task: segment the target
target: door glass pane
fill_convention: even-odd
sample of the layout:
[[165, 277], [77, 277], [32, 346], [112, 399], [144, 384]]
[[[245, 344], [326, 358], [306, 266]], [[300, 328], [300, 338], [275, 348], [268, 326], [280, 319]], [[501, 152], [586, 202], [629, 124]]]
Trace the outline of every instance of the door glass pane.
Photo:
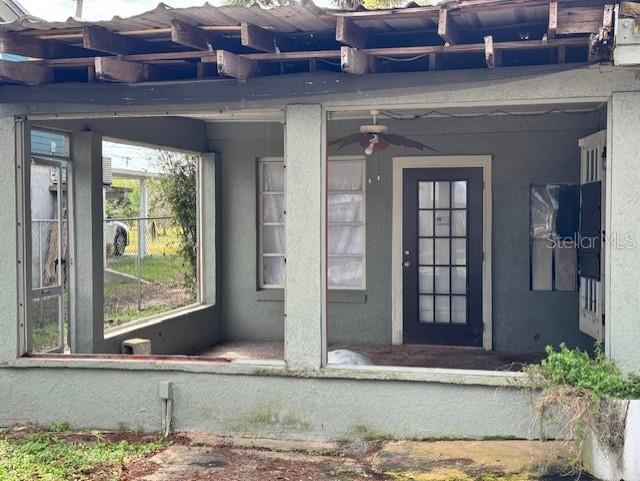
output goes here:
[[435, 183], [435, 208], [450, 208], [450, 181], [439, 181]]
[[435, 264], [442, 265], [448, 265], [450, 261], [449, 260], [449, 255], [450, 239], [446, 238], [447, 239], [435, 239]]
[[433, 296], [429, 295], [420, 295], [419, 298], [419, 316], [420, 322], [426, 322], [430, 323], [434, 322], [434, 310], [433, 312], [434, 305], [434, 301]]
[[419, 293], [433, 293], [434, 285], [434, 272], [433, 267], [419, 267]]
[[435, 267], [435, 289], [436, 293], [443, 294], [448, 294], [450, 289], [449, 282], [450, 282], [449, 275], [449, 267]]
[[452, 224], [452, 236], [458, 237], [462, 237], [466, 236], [466, 217], [467, 213], [466, 210], [457, 210], [452, 212], [453, 219]]
[[435, 211], [435, 236], [450, 236], [449, 224], [450, 226], [450, 211]]
[[433, 236], [433, 211], [419, 211], [419, 236], [428, 237]]
[[434, 182], [419, 182], [419, 208], [423, 209], [428, 208], [433, 208], [433, 198], [434, 194], [433, 192], [434, 186]]
[[466, 294], [466, 267], [453, 267], [451, 270], [451, 283], [452, 293], [457, 294]]
[[433, 239], [419, 239], [419, 265], [432, 265], [434, 260], [433, 245]]
[[435, 322], [440, 323], [450, 323], [450, 311], [449, 296], [436, 296], [435, 309]]
[[452, 265], [466, 265], [466, 239], [459, 239], [455, 238], [457, 239], [452, 239]]
[[466, 296], [453, 296], [451, 299], [451, 322], [457, 324], [462, 324], [466, 323], [466, 311], [467, 309]]
[[467, 181], [454, 181], [453, 184], [453, 203], [452, 208], [466, 208], [467, 198]]

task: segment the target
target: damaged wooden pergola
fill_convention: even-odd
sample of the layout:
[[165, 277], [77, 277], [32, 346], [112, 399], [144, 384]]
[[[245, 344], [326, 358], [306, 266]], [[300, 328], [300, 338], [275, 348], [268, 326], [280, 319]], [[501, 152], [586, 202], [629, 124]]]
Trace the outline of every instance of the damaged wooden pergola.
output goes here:
[[[288, 73], [285, 65], [296, 64], [295, 72], [314, 71], [324, 68], [360, 75], [379, 71], [377, 61], [412, 61], [412, 70], [433, 70], [470, 67], [464, 60], [452, 66], [443, 61], [450, 57], [481, 59], [486, 67], [495, 68], [505, 65], [505, 57], [534, 52], [542, 53], [543, 63], [564, 63], [569, 61], [608, 62], [611, 57], [614, 4], [599, 0], [461, 0], [442, 8], [411, 6], [402, 9], [346, 11], [322, 10], [306, 3], [303, 12], [286, 16], [282, 22], [265, 20], [261, 23], [234, 19], [229, 15], [229, 24], [206, 24], [206, 15], [198, 16], [204, 7], [168, 10], [164, 24], [150, 28], [120, 29], [118, 21], [89, 23], [69, 22], [63, 25], [35, 24], [31, 26], [23, 22], [18, 29], [7, 23], [0, 27], [0, 52], [27, 57], [23, 62], [0, 60], [0, 81], [32, 85], [69, 81], [107, 81], [129, 83], [223, 76], [244, 80], [253, 76]], [[205, 7], [226, 15], [228, 7]], [[579, 51], [578, 60], [568, 59], [569, 51]], [[515, 63], [527, 64], [527, 59]]]

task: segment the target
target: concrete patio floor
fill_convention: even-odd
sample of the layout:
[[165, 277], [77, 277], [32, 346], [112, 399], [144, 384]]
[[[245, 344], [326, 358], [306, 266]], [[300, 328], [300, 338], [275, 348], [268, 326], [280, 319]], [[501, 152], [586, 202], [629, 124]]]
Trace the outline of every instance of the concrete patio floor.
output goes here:
[[593, 479], [585, 475], [567, 475], [563, 468], [562, 450], [559, 443], [506, 440], [492, 441], [417, 441], [326, 443], [219, 437], [205, 434], [187, 434], [186, 442], [172, 445], [163, 451], [144, 461], [144, 466], [133, 467], [131, 472], [138, 472], [135, 481], [304, 481], [356, 481], [360, 480], [387, 481], [567, 481]]

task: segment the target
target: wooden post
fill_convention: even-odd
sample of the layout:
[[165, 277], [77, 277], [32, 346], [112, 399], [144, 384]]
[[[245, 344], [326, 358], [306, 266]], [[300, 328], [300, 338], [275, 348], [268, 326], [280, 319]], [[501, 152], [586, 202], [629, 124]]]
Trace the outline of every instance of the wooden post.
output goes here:
[[490, 35], [484, 37], [485, 47], [485, 56], [487, 67], [491, 69], [501, 65], [501, 56], [500, 51], [494, 49], [493, 37]]
[[361, 75], [367, 73], [368, 69], [368, 61], [366, 53], [357, 49], [346, 46], [342, 46], [341, 49], [341, 67], [342, 71], [356, 75]]
[[267, 30], [252, 24], [245, 22], [241, 22], [241, 42], [243, 46], [265, 52], [276, 52], [277, 36], [273, 33]]
[[553, 1], [549, 3], [549, 9], [548, 30], [547, 35], [549, 39], [553, 39], [556, 35], [558, 24], [558, 5], [557, 1]]
[[236, 78], [240, 80], [245, 80], [255, 74], [257, 67], [256, 62], [227, 51], [219, 50], [217, 53], [217, 65], [218, 73], [227, 76]]
[[0, 79], [12, 82], [30, 85], [38, 85], [52, 82], [54, 78], [53, 71], [49, 68], [27, 62], [17, 62], [0, 59]]
[[448, 10], [443, 8], [439, 11], [438, 34], [439, 36], [444, 39], [447, 44], [453, 45], [459, 43], [460, 39], [460, 35], [458, 27], [453, 21], [450, 14]]
[[336, 40], [341, 43], [354, 48], [362, 49], [366, 48], [368, 35], [366, 30], [358, 26], [353, 20], [343, 17], [338, 17], [336, 24]]

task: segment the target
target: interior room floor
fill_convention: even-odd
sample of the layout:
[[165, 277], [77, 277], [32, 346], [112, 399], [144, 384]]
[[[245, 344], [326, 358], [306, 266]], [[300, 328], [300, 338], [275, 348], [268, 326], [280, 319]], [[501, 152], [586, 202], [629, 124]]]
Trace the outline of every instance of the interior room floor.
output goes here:
[[[345, 349], [362, 354], [371, 360], [374, 365], [487, 370], [520, 371], [525, 364], [538, 362], [543, 358], [544, 354], [522, 354], [505, 352], [487, 351], [477, 348], [428, 345], [413, 345], [407, 344], [398, 346], [388, 345], [348, 344], [331, 344], [328, 350]], [[253, 360], [282, 360], [284, 356], [284, 346], [282, 342], [246, 342], [236, 341], [219, 343], [198, 355], [205, 357], [225, 358], [232, 361]]]

